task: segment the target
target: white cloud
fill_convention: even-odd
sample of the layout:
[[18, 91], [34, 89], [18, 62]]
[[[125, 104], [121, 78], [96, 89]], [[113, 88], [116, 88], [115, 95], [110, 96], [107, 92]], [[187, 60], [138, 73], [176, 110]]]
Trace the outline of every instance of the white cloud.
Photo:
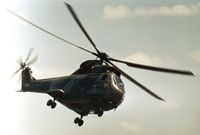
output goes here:
[[142, 52], [139, 52], [135, 53], [125, 58], [125, 60], [130, 61], [136, 63], [149, 65], [158, 66], [162, 66], [162, 67], [166, 66], [170, 67], [178, 65], [177, 64], [175, 60], [169, 56], [159, 56], [151, 54], [146, 54]]
[[121, 126], [127, 130], [128, 130], [134, 133], [139, 133], [143, 131], [143, 130], [142, 126], [141, 126], [137, 124], [132, 123], [125, 121], [123, 121], [119, 124], [121, 124]]
[[112, 6], [109, 5], [105, 6], [103, 13], [106, 18], [118, 18], [129, 17], [130, 16], [132, 11], [129, 7], [121, 5], [119, 6]]
[[189, 52], [186, 56], [187, 58], [193, 61], [200, 63], [200, 50], [194, 50], [196, 51]]
[[124, 5], [112, 6], [114, 5], [106, 5], [104, 8], [103, 12], [103, 16], [108, 19], [115, 18], [125, 18], [137, 16], [186, 16], [198, 14], [200, 13], [200, 4], [187, 5], [179, 4], [177, 5], [171, 6], [167, 6], [149, 7], [138, 7], [132, 8], [128, 6]]

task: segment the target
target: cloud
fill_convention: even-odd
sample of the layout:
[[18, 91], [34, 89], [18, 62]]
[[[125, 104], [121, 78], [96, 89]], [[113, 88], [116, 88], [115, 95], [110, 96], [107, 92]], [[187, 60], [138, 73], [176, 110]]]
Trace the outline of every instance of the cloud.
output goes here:
[[129, 7], [121, 5], [119, 6], [112, 6], [108, 5], [104, 7], [103, 15], [107, 18], [117, 18], [130, 17], [132, 11]]
[[177, 63], [174, 59], [169, 56], [159, 56], [152, 54], [146, 54], [142, 52], [137, 52], [125, 58], [125, 60], [130, 61], [136, 63], [149, 65], [158, 66], [162, 66], [162, 67], [166, 66], [173, 67], [171, 66], [176, 66], [177, 64]]
[[186, 54], [186, 57], [191, 60], [196, 62], [200, 63], [200, 50], [197, 50], [190, 52]]
[[123, 128], [130, 131], [134, 133], [139, 133], [143, 131], [143, 130], [142, 126], [141, 126], [137, 124], [132, 123], [125, 121], [123, 121], [120, 123]]
[[198, 14], [200, 14], [200, 3], [195, 5], [196, 4], [188, 5], [180, 4], [172, 6], [166, 6], [148, 7], [138, 7], [132, 8], [128, 6], [124, 5], [112, 6], [114, 5], [107, 5], [105, 6], [103, 11], [103, 15], [106, 19], [119, 18], [128, 18], [138, 16], [142, 16], [146, 17], [153, 16], [188, 16]]

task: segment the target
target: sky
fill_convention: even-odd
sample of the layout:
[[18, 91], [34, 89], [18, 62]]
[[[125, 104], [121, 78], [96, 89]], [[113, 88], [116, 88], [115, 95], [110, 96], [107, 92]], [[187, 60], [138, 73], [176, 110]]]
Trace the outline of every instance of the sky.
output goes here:
[[46, 134], [51, 135], [57, 134], [58, 135], [68, 134], [73, 135], [85, 134], [92, 135], [112, 134], [119, 135], [123, 134], [130, 135], [134, 134], [141, 135], [199, 135], [200, 131], [200, 78], [200, 0], [175, 0], [171, 1], [167, 0], [98, 0], [94, 1], [90, 0], [65, 1], [72, 5], [82, 23], [97, 46], [102, 51], [113, 57], [120, 59], [143, 64], [172, 68], [184, 69], [192, 71], [197, 77], [192, 77], [161, 73], [131, 68], [121, 64], [116, 64], [134, 78], [159, 95], [167, 101], [165, 102], [159, 101], [146, 93], [126, 79], [122, 77], [125, 87], [126, 92], [124, 102], [114, 111], [105, 112], [101, 119], [94, 115], [90, 115], [84, 118], [85, 124], [80, 128], [72, 122], [79, 115], [58, 103], [56, 108], [53, 110], [46, 106], [46, 103], [51, 97], [47, 95], [34, 93], [27, 93], [15, 92], [20, 89], [20, 84], [17, 84], [19, 75], [12, 78], [10, 77], [19, 67], [16, 62], [20, 55], [24, 60], [30, 48], [34, 48], [33, 57], [38, 54], [40, 59], [31, 67], [35, 78], [42, 78], [68, 75], [78, 68], [82, 61], [96, 58], [89, 54], [71, 46], [35, 28], [19, 19], [7, 12], [6, 7], [49, 31], [69, 41], [92, 51], [95, 51], [75, 22], [61, 0], [19, 0], [9, 1], [1, 0], [0, 7], [1, 22], [0, 57], [1, 65], [0, 69], [1, 93], [0, 103], [1, 107], [0, 116], [0, 120], [1, 134], [14, 135], [42, 135]]

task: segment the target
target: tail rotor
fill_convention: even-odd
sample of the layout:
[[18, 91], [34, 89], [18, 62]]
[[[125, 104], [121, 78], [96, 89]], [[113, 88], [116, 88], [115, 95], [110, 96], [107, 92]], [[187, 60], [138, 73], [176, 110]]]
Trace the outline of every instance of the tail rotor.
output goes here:
[[[21, 72], [26, 69], [29, 68], [30, 70], [29, 66], [35, 63], [35, 61], [36, 63], [38, 59], [38, 55], [37, 55], [31, 59], [30, 59], [32, 54], [34, 50], [32, 47], [29, 51], [27, 56], [24, 62], [23, 61], [23, 60], [21, 56], [18, 58], [16, 62], [17, 62], [17, 65], [18, 63], [20, 67], [19, 68], [19, 69], [14, 72], [11, 77], [13, 77], [20, 72]], [[20, 81], [22, 77], [21, 76], [20, 74], [20, 79], [19, 79]]]

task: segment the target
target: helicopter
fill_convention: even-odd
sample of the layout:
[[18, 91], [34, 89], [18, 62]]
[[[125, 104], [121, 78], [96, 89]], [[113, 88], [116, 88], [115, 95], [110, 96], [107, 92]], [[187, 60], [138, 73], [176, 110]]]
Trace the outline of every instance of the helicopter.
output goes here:
[[114, 62], [125, 64], [130, 67], [153, 71], [183, 75], [194, 76], [194, 75], [191, 71], [165, 68], [139, 64], [125, 61], [110, 57], [109, 55], [105, 53], [100, 51], [89, 35], [79, 19], [71, 5], [64, 2], [65, 6], [71, 14], [73, 18], [95, 50], [95, 52], [90, 51], [66, 40], [48, 31], [26, 19], [9, 9], [8, 10], [10, 13], [33, 26], [37, 28], [66, 43], [78, 48], [95, 56], [98, 59], [92, 60], [87, 60], [80, 64], [80, 68], [73, 72], [71, 75], [53, 78], [37, 79], [32, 76], [32, 71], [30, 65], [35, 63], [38, 59], [38, 54], [30, 60], [31, 56], [33, 52], [33, 49], [30, 49], [26, 58], [24, 62], [21, 57], [17, 61], [20, 67], [14, 74], [21, 72], [22, 83], [20, 92], [34, 92], [38, 93], [47, 94], [53, 98], [47, 101], [47, 105], [53, 109], [56, 107], [57, 101], [81, 116], [74, 119], [74, 123], [81, 127], [84, 124], [83, 117], [92, 114], [98, 115], [99, 118], [105, 113], [103, 112], [115, 109], [123, 102], [125, 95], [125, 90], [123, 81], [121, 79], [121, 75], [127, 79], [158, 100], [165, 101], [164, 99], [155, 93], [133, 78], [113, 63]]

